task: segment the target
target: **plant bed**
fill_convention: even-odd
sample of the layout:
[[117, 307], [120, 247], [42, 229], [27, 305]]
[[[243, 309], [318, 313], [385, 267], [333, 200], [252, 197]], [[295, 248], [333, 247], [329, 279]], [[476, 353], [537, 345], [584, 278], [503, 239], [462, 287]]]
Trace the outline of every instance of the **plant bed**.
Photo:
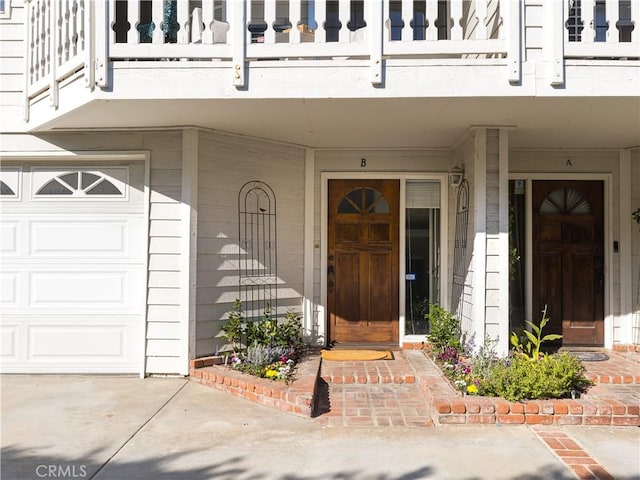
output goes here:
[[617, 392], [600, 385], [596, 385], [578, 399], [561, 399], [509, 401], [499, 397], [488, 397], [477, 395], [464, 395], [454, 387], [429, 353], [416, 352], [407, 357], [416, 373], [416, 381], [432, 406], [431, 416], [436, 425], [460, 425], [471, 424], [518, 425], [527, 424], [640, 426], [640, 410], [637, 393], [631, 395], [627, 392]]
[[222, 364], [211, 361], [212, 357], [204, 357], [190, 361], [190, 376], [192, 380], [214, 389], [221, 391], [283, 411], [306, 417], [314, 416], [314, 403], [316, 384], [321, 361], [319, 351], [312, 349], [308, 349], [298, 363], [296, 371], [297, 375], [286, 382], [257, 377]]
[[640, 425], [640, 417], [637, 402], [622, 395], [616, 399], [616, 394], [609, 391], [601, 391], [588, 379], [582, 362], [567, 353], [555, 354], [544, 353], [544, 343], [560, 339], [559, 334], [543, 335], [543, 329], [549, 320], [544, 310], [539, 326], [529, 322], [530, 331], [524, 331], [520, 336], [514, 333], [510, 339], [513, 347], [508, 358], [500, 358], [495, 354], [491, 340], [487, 339], [482, 347], [471, 353], [466, 354], [458, 320], [438, 306], [431, 306], [429, 316], [432, 332], [427, 336], [433, 351], [424, 357], [433, 365], [439, 380], [427, 376], [420, 379], [423, 389], [432, 400], [434, 421], [441, 424], [551, 424], [588, 425]]

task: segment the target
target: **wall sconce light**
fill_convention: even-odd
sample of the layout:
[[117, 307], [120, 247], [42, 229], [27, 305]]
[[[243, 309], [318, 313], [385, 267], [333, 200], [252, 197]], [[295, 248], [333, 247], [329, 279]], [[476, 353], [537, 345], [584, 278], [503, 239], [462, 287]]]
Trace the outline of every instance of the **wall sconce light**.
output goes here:
[[464, 177], [464, 170], [461, 166], [456, 165], [448, 172], [449, 180], [451, 187], [456, 188], [460, 186]]

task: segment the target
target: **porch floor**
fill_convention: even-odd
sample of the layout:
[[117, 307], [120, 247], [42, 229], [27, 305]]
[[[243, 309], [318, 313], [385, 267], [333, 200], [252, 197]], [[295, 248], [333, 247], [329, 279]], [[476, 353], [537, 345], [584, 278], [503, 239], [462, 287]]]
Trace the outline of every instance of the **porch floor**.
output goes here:
[[437, 425], [490, 424], [501, 425], [534, 424], [551, 425], [577, 425], [640, 426], [640, 352], [607, 351], [608, 361], [584, 362], [588, 375], [596, 384], [578, 399], [542, 400], [510, 402], [500, 398], [461, 396], [451, 385], [433, 361], [422, 350], [412, 350], [408, 344], [405, 350], [395, 351], [393, 360], [363, 361], [336, 361], [322, 360], [319, 352], [312, 352], [299, 364], [294, 382], [288, 385], [247, 375], [213, 363], [212, 359], [197, 359], [191, 361], [191, 378], [207, 386], [288, 412], [312, 418], [325, 427], [429, 427]]

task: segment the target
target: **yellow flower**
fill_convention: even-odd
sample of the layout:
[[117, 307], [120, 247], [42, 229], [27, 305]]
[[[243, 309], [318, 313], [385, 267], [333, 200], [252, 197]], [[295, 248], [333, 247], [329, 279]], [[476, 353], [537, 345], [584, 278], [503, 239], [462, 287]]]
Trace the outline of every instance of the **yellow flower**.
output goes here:
[[278, 371], [277, 370], [269, 369], [267, 370], [266, 370], [265, 374], [267, 378], [272, 378], [277, 376], [278, 375]]
[[476, 385], [474, 384], [470, 384], [472, 385], [467, 386], [467, 393], [472, 394], [476, 394], [478, 393], [478, 389]]

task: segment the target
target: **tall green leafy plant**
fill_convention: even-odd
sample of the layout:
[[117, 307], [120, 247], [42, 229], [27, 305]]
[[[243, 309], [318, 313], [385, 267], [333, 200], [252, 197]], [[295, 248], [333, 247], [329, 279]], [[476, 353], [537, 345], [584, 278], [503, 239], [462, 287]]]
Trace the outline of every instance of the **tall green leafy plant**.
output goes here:
[[563, 335], [555, 334], [548, 334], [543, 336], [542, 332], [544, 328], [550, 320], [547, 316], [547, 305], [542, 312], [542, 318], [538, 326], [529, 321], [525, 322], [531, 327], [532, 332], [525, 330], [524, 333], [526, 339], [523, 343], [519, 337], [514, 331], [511, 335], [510, 340], [512, 345], [517, 353], [531, 360], [538, 361], [541, 356], [541, 348], [543, 343], [556, 340], [561, 339]]

